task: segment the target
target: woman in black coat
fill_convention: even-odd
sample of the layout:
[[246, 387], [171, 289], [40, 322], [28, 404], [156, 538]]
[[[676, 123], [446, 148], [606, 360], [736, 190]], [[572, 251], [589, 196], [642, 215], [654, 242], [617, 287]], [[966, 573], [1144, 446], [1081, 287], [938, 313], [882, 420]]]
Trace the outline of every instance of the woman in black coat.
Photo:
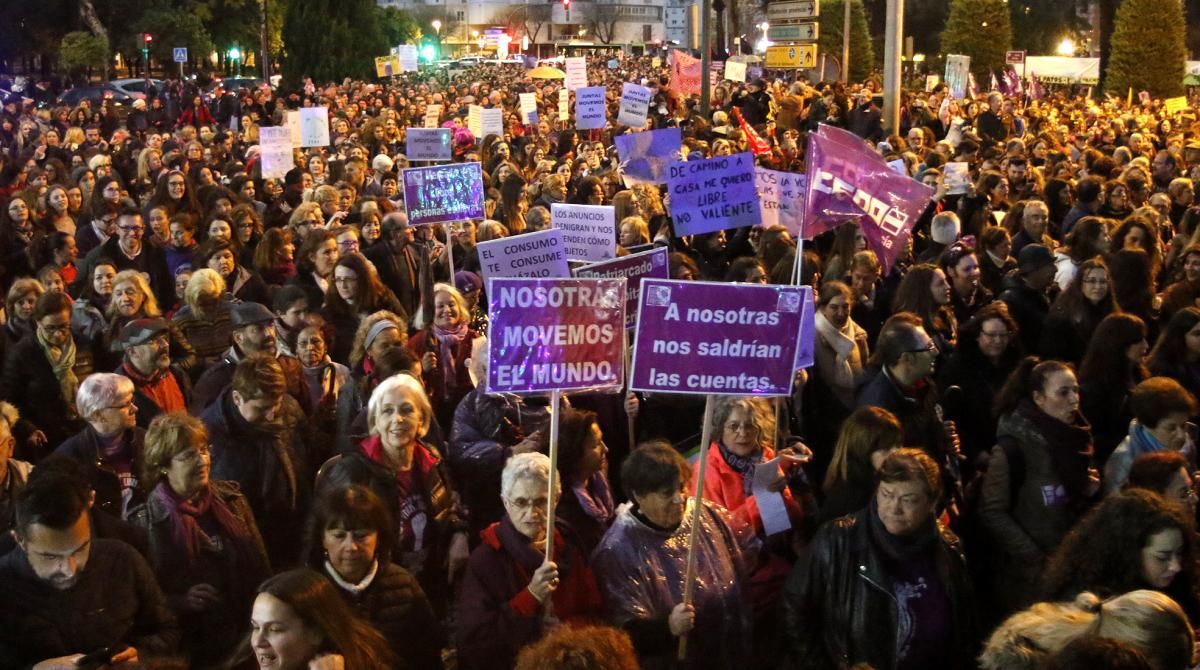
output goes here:
[[390, 561], [393, 527], [387, 508], [377, 494], [362, 486], [352, 485], [331, 490], [316, 503], [307, 525], [304, 554], [307, 565], [328, 579], [357, 614], [370, 623], [384, 635], [407, 670], [442, 670], [441, 651], [445, 638], [428, 600], [414, 576], [408, 571]]

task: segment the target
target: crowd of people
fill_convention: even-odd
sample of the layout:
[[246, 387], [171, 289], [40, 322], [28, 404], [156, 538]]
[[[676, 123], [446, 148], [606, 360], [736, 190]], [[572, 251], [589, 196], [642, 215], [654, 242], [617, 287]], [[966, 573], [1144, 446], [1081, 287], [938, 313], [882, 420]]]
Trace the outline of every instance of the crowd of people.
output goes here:
[[[1200, 134], [1193, 108], [1169, 113], [1159, 100], [1091, 99], [1063, 90], [1038, 101], [992, 93], [956, 100], [945, 87], [904, 93], [900, 128], [884, 133], [875, 83], [811, 85], [790, 75], [715, 85], [709, 114], [651, 57], [590, 56], [589, 83], [607, 86], [610, 126], [586, 132], [559, 118], [559, 80], [530, 80], [522, 68], [491, 65], [403, 74], [386, 80], [205, 94], [183, 80], [127, 110], [6, 98], [0, 116], [0, 290], [5, 296], [0, 354], [0, 668], [100, 667], [483, 670], [562, 668], [1108, 668], [1192, 668], [1200, 605], [1196, 550], [1196, 419], [1200, 386]], [[554, 202], [613, 206], [620, 254], [666, 246], [672, 280], [811, 285], [815, 296], [815, 360], [787, 398], [713, 397], [672, 394], [569, 394], [558, 411], [557, 472], [551, 477], [550, 399], [486, 393], [488, 317], [477, 243], [547, 229]], [[800, 231], [765, 225], [692, 236], [675, 235], [666, 188], [626, 181], [616, 136], [678, 126], [685, 161], [752, 151], [759, 166], [804, 173], [806, 140], [822, 123], [847, 129], [934, 191], [898, 258], [885, 265], [855, 219], [799, 245]], [[400, 184], [407, 127], [423, 126], [432, 105], [439, 125], [452, 129], [455, 162], [481, 162], [487, 219], [410, 227]], [[257, 132], [301, 106], [328, 109], [331, 145], [297, 150], [284, 179], [263, 179]], [[644, 83], [653, 93], [644, 128], [615, 124], [621, 81]], [[782, 502], [787, 530], [765, 523], [756, 498], [763, 463], [778, 463], [765, 486]], [[503, 110], [504, 135], [472, 136], [466, 119], [471, 104]], [[518, 94], [535, 94], [538, 122], [524, 126]], [[705, 431], [713, 443], [691, 461]]]

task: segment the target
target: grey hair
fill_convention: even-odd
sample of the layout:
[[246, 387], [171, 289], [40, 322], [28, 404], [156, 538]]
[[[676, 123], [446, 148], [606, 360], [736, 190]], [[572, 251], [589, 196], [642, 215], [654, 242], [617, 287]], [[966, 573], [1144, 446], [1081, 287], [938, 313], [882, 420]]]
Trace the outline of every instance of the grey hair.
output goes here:
[[[502, 472], [501, 489], [501, 496], [507, 499], [517, 481], [527, 479], [535, 482], [544, 487], [548, 485], [550, 470], [550, 460], [548, 456], [539, 452], [526, 452], [509, 457]], [[561, 479], [555, 479], [555, 499], [561, 495]]]
[[727, 396], [723, 395], [717, 397], [714, 402], [712, 424], [713, 440], [720, 441], [725, 424], [735, 409], [739, 409], [748, 414], [750, 419], [758, 429], [758, 438], [760, 445], [773, 447], [776, 435], [774, 410], [770, 402], [763, 397], [747, 396]]
[[412, 395], [414, 403], [422, 415], [420, 429], [418, 433], [418, 438], [424, 438], [429, 430], [433, 415], [432, 406], [420, 382], [409, 374], [399, 373], [384, 380], [373, 391], [368, 402], [368, 424], [371, 435], [378, 435], [375, 425], [377, 416], [384, 396], [396, 390], [404, 390]]
[[86, 378], [80, 385], [76, 394], [76, 407], [80, 416], [87, 419], [102, 409], [113, 406], [122, 396], [134, 394], [134, 385], [130, 379], [122, 375], [111, 373], [94, 373]]

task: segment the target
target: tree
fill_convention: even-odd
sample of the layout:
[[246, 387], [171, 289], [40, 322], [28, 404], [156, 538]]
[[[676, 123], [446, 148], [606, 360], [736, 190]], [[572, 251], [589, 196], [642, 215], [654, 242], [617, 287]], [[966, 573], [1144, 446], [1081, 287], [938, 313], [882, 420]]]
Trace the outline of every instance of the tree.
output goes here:
[[408, 13], [393, 7], [381, 8], [380, 15], [380, 23], [386, 43], [391, 47], [415, 42], [421, 35], [421, 30], [412, 16]]
[[1116, 95], [1123, 95], [1130, 88], [1136, 91], [1146, 90], [1155, 97], [1172, 97], [1184, 94], [1185, 61], [1187, 56], [1183, 10], [1179, 0], [1124, 0], [1117, 10], [1111, 42], [1111, 52], [1105, 74], [1105, 90]]
[[510, 29], [514, 35], [524, 34], [528, 36], [530, 45], [538, 44], [538, 39], [544, 26], [547, 30], [547, 40], [552, 36], [549, 35], [552, 6], [548, 4], [539, 4], [535, 5], [523, 4], [508, 7], [494, 15], [493, 21]]
[[[141, 57], [141, 45], [137, 35], [144, 32], [154, 36], [149, 48], [153, 59], [161, 63], [172, 63], [174, 47], [188, 47], [190, 55], [197, 56], [210, 53], [217, 49], [200, 16], [165, 7], [157, 7], [145, 13], [140, 20], [132, 23], [136, 29], [132, 35], [122, 41], [120, 50], [125, 54], [127, 60], [135, 60]], [[241, 41], [240, 44], [253, 49], [258, 43]]]
[[[851, 0], [851, 5], [849, 82], [863, 82], [870, 76], [874, 63], [874, 54], [865, 11], [862, 0]], [[819, 34], [818, 48], [821, 53], [833, 55], [840, 61], [842, 52], [844, 15], [844, 0], [825, 0], [820, 4]]]
[[373, 0], [304, 0], [289, 3], [282, 27], [285, 52], [282, 73], [285, 83], [291, 86], [297, 86], [306, 75], [319, 82], [340, 81], [346, 77], [366, 79], [374, 79], [374, 57], [387, 54], [389, 50], [380, 22], [380, 10]]
[[616, 39], [617, 25], [620, 19], [620, 7], [616, 5], [605, 3], [594, 2], [581, 6], [582, 19], [580, 22], [584, 24], [590, 34], [604, 44], [611, 44]]
[[94, 68], [106, 68], [110, 57], [109, 45], [106, 39], [86, 31], [76, 31], [68, 33], [63, 37], [59, 51], [59, 62], [62, 68], [68, 70], [80, 70]]
[[1005, 52], [1010, 49], [1012, 42], [1012, 31], [1008, 4], [1003, 0], [953, 0], [941, 42], [942, 51], [946, 54], [966, 55], [971, 57], [971, 69], [978, 82], [987, 82], [991, 71], [1004, 69], [1005, 61]]
[[1032, 54], [1052, 54], [1057, 44], [1063, 37], [1091, 27], [1085, 19], [1080, 18], [1076, 12], [1077, 3], [1063, 0], [1015, 0], [1009, 3], [1009, 15], [1012, 28], [1013, 42], [1012, 48], [1024, 50]]

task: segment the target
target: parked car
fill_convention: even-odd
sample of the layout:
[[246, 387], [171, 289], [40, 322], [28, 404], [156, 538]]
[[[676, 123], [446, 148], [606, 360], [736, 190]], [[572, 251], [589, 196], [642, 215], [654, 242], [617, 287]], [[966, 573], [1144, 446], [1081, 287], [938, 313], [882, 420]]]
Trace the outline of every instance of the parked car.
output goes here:
[[99, 102], [103, 99], [110, 99], [114, 104], [124, 106], [131, 105], [134, 99], [145, 98], [144, 93], [128, 91], [109, 82], [108, 83], [75, 87], [64, 92], [59, 97], [59, 102], [69, 106], [75, 106], [85, 99], [94, 104]]
[[216, 78], [204, 89], [215, 98], [227, 90], [235, 92], [244, 89], [269, 89], [272, 87], [260, 78], [248, 77], [231, 77], [227, 78]]
[[152, 93], [156, 95], [160, 93], [164, 90], [165, 84], [162, 80], [156, 79], [149, 79], [149, 91], [147, 87], [147, 80], [144, 78], [123, 79], [113, 80], [110, 83], [114, 86], [126, 92], [134, 99], [148, 97]]

